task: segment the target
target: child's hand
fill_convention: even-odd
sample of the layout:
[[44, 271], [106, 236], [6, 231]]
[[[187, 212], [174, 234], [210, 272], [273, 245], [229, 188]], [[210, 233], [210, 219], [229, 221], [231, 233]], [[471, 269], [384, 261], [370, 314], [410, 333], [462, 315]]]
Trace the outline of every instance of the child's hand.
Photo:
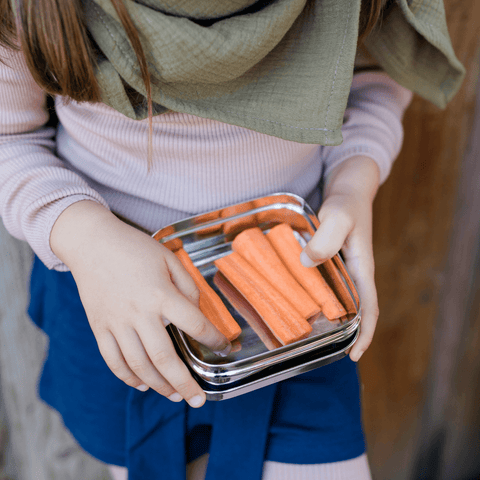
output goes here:
[[129, 385], [143, 390], [149, 387], [174, 401], [185, 399], [194, 407], [201, 406], [205, 400], [205, 395], [177, 354], [164, 325], [165, 321], [170, 322], [201, 343], [218, 352], [226, 353], [230, 347], [229, 342], [204, 316], [198, 308], [198, 291], [194, 282], [174, 254], [147, 235], [142, 233], [120, 221], [106, 209], [95, 202], [82, 201], [72, 205], [61, 214], [52, 230], [51, 239], [52, 250], [70, 269], [75, 279], [90, 324], [105, 362], [116, 376]]
[[333, 170], [325, 185], [325, 198], [318, 214], [320, 227], [302, 252], [302, 261], [307, 267], [319, 264], [332, 257], [341, 249], [349, 272], [358, 290], [362, 305], [362, 317], [359, 338], [350, 351], [350, 358], [357, 362], [372, 341], [378, 316], [378, 304], [374, 276], [374, 263], [372, 245], [372, 203], [379, 184], [379, 171], [375, 162], [367, 157], [354, 157], [344, 162]]

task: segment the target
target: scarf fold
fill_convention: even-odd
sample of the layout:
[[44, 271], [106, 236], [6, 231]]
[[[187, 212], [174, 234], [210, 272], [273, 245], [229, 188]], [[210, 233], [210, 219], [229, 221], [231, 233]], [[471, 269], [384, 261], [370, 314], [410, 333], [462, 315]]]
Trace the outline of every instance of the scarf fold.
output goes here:
[[[338, 145], [342, 142], [341, 128], [352, 79], [357, 44], [360, 7], [359, 0], [123, 0], [130, 16], [139, 33], [150, 71], [155, 115], [171, 110], [229, 123], [288, 140], [325, 145]], [[398, 0], [390, 5], [380, 26], [365, 44], [382, 66], [394, 79], [440, 106], [444, 106], [459, 88], [464, 74], [464, 69], [454, 54], [446, 28], [442, 0], [413, 0], [409, 6], [406, 0]], [[102, 92], [102, 101], [128, 117], [138, 120], [147, 118], [146, 95], [136, 56], [110, 0], [83, 0], [88, 29], [100, 50], [96, 75]]]

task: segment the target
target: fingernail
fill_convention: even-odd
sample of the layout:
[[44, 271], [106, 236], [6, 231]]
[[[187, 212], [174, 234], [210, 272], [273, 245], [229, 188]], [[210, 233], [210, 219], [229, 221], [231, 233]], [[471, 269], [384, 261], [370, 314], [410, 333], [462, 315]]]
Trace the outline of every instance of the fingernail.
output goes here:
[[165, 327], [169, 325], [171, 322], [167, 319], [163, 317], [161, 319], [163, 324]]
[[300, 255], [300, 260], [303, 266], [308, 268], [316, 266], [315, 265], [315, 264], [305, 252], [306, 251], [302, 251]]
[[189, 405], [193, 407], [198, 407], [202, 405], [203, 404], [203, 400], [201, 396], [197, 395], [188, 400]]
[[175, 392], [176, 393], [171, 394], [168, 398], [170, 401], [175, 402], [179, 402], [183, 400], [183, 398], [179, 393]]
[[361, 357], [362, 357], [363, 353], [362, 351], [361, 353], [357, 354], [355, 354], [350, 357], [352, 361], [357, 362], [358, 362]]
[[215, 354], [222, 357], [225, 357], [231, 352], [232, 348], [231, 344], [227, 345], [223, 350], [219, 351], [214, 351]]
[[147, 391], [150, 388], [147, 385], [143, 384], [136, 386], [135, 388], [140, 391], [143, 392]]

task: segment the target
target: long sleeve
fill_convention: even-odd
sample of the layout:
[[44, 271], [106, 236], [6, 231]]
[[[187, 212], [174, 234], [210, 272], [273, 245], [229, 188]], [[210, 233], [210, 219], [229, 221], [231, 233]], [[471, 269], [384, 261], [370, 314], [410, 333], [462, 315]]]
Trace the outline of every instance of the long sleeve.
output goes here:
[[403, 115], [411, 100], [412, 96], [411, 92], [394, 81], [383, 72], [370, 73], [366, 72], [355, 75], [353, 80], [342, 129], [343, 143], [335, 147], [325, 147], [323, 152], [325, 164], [324, 173], [327, 177], [335, 167], [345, 160], [357, 155], [365, 155], [376, 161], [380, 170], [380, 182], [383, 183], [387, 179], [394, 161], [401, 149], [403, 138], [403, 130], [402, 121]]
[[1, 48], [0, 55], [4, 63], [0, 63], [0, 214], [7, 229], [12, 235], [22, 240], [26, 240], [44, 263], [50, 268], [65, 270], [66, 266], [53, 254], [49, 243], [50, 233], [57, 218], [68, 206], [80, 200], [89, 199], [107, 205], [100, 195], [88, 186], [84, 180], [73, 172], [64, 167], [63, 162], [55, 156], [55, 129], [44, 127], [48, 117], [45, 94], [36, 84], [30, 74], [21, 53]]

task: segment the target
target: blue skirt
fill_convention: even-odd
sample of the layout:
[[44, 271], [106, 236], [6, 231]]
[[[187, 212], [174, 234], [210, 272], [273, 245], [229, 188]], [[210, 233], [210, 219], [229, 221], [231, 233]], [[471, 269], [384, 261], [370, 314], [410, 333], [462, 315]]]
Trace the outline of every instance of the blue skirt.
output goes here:
[[226, 471], [230, 480], [260, 480], [264, 460], [300, 464], [309, 464], [333, 462], [354, 458], [364, 453], [365, 447], [361, 424], [359, 385], [355, 364], [347, 358], [274, 385], [223, 402], [208, 402], [199, 409], [190, 408], [185, 402], [172, 403], [151, 389], [143, 393], [126, 385], [112, 374], [101, 357], [71, 274], [48, 270], [36, 257], [31, 278], [31, 299], [29, 313], [35, 324], [49, 336], [49, 347], [39, 385], [39, 396], [60, 413], [67, 428], [86, 451], [103, 462], [129, 467], [129, 480], [159, 479], [185, 480], [185, 464], [206, 452], [210, 452], [207, 480], [224, 479]]

